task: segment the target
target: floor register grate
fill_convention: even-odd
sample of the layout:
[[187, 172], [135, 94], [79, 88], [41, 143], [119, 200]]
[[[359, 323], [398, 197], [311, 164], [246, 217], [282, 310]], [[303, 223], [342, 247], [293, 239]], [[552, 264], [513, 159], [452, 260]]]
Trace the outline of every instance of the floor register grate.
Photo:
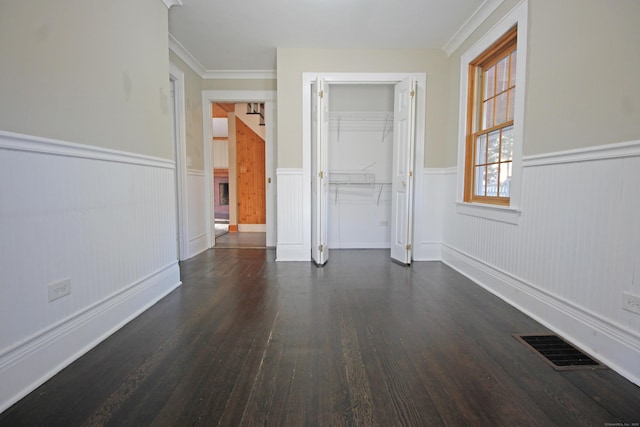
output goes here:
[[606, 368], [606, 366], [582, 352], [555, 334], [521, 335], [513, 335], [516, 338], [545, 360], [551, 366], [557, 370], [591, 369]]

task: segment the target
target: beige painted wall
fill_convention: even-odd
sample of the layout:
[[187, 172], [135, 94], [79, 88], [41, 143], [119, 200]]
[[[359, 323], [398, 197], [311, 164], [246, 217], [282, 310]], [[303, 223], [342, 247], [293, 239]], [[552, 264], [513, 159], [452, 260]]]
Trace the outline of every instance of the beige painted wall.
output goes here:
[[[527, 76], [523, 155], [533, 155], [640, 139], [640, 80], [637, 76], [640, 68], [640, 27], [636, 22], [640, 14], [640, 2], [633, 0], [606, 1], [602, 0], [529, 0], [529, 27]], [[445, 166], [455, 166], [457, 157], [459, 98], [460, 56], [517, 4], [519, 0], [506, 0], [492, 15], [451, 57], [450, 87], [451, 97], [446, 145]]]
[[530, 155], [640, 139], [640, 24], [640, 2], [636, 0], [562, 0], [530, 0], [530, 38], [524, 154]]
[[170, 132], [168, 67], [167, 8], [160, 0], [114, 1], [86, 0], [32, 1], [0, 0], [0, 129], [7, 131], [120, 150], [170, 159], [172, 155]]
[[395, 94], [393, 85], [379, 84], [361, 85], [363, 84], [341, 84], [332, 86], [329, 98], [329, 110], [332, 112], [394, 112], [394, 96]]
[[278, 168], [302, 168], [302, 72], [309, 72], [390, 72], [422, 72], [427, 74], [426, 136], [425, 147], [425, 162], [427, 167], [437, 167], [443, 164], [443, 143], [446, 133], [447, 105], [449, 101], [449, 61], [445, 54], [437, 50], [392, 50], [310, 49], [277, 49], [278, 75], [277, 89], [278, 145]]
[[185, 84], [185, 110], [186, 152], [187, 156], [190, 161], [189, 169], [200, 170], [204, 170], [203, 140], [202, 109], [202, 78], [176, 55], [169, 50], [169, 57], [170, 61], [184, 72]]
[[276, 91], [276, 79], [203, 79], [203, 90], [253, 90]]

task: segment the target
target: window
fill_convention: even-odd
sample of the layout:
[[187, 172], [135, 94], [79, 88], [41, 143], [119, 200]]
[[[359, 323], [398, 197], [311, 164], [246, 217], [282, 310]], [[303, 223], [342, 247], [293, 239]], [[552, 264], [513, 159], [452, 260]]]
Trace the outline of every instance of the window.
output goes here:
[[514, 27], [469, 63], [466, 135], [464, 201], [510, 206], [511, 182], [513, 174], [514, 124], [515, 97], [516, 93], [517, 48], [517, 27]]
[[456, 213], [517, 225], [520, 221], [521, 213], [523, 170], [524, 125], [528, 21], [528, 0], [521, 0], [516, 7], [499, 19], [498, 23], [476, 41], [460, 58], [460, 76], [456, 202]]

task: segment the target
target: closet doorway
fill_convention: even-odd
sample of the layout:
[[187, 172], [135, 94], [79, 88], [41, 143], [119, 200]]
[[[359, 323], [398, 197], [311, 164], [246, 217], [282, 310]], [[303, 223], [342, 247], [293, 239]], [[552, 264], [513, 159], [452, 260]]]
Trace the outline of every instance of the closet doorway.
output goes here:
[[413, 214], [423, 182], [414, 180], [416, 170], [422, 172], [424, 161], [424, 92], [426, 79], [423, 75], [339, 75], [306, 76], [309, 82], [309, 167], [311, 214], [311, 258], [318, 266], [327, 263], [331, 249], [349, 249], [389, 248], [391, 259], [405, 265], [412, 262], [412, 249], [415, 233]]

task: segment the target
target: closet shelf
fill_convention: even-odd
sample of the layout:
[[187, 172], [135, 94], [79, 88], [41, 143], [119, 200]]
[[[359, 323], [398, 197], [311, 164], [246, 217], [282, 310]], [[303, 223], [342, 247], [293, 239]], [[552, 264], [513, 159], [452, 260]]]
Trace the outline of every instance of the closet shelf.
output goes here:
[[338, 197], [340, 186], [379, 186], [378, 194], [377, 199], [376, 205], [379, 205], [380, 200], [383, 189], [386, 186], [390, 186], [393, 184], [389, 182], [348, 182], [330, 181], [329, 184], [336, 186], [334, 203], [338, 203]]
[[341, 184], [370, 184], [376, 182], [376, 178], [375, 173], [370, 172], [352, 171], [329, 171], [329, 183], [332, 184], [338, 183]]

